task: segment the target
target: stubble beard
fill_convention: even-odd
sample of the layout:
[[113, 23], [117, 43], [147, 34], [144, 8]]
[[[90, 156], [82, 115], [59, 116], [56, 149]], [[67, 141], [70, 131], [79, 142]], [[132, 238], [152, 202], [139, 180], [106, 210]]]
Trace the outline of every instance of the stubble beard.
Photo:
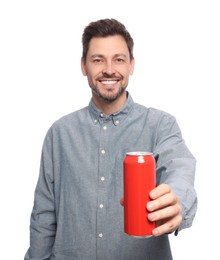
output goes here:
[[127, 87], [128, 86], [123, 86], [123, 87], [121, 86], [115, 94], [112, 90], [107, 90], [106, 93], [101, 92], [99, 89], [100, 88], [95, 87], [90, 85], [90, 89], [91, 88], [93, 93], [101, 100], [103, 101], [101, 102], [107, 103], [108, 103], [108, 104], [113, 102], [119, 98], [125, 91]]

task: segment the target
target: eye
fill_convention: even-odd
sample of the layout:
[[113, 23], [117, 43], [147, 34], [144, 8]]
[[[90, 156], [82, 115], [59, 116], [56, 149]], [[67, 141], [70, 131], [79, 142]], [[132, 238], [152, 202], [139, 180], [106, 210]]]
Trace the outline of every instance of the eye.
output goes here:
[[126, 61], [122, 58], [117, 58], [115, 61], [118, 63], [124, 63]]
[[91, 61], [96, 64], [102, 63], [103, 60], [99, 58], [96, 58]]

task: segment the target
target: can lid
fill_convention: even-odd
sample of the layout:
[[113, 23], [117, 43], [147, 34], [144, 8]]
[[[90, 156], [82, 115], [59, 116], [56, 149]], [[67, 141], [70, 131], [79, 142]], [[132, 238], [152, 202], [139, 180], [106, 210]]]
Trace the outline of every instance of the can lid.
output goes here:
[[151, 152], [139, 151], [134, 151], [132, 152], [127, 152], [126, 155], [133, 156], [145, 156], [152, 155], [152, 153]]

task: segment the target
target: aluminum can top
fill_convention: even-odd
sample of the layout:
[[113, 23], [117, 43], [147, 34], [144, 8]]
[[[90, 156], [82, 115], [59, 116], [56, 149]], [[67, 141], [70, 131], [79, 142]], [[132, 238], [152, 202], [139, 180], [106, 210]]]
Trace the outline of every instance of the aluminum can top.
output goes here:
[[133, 152], [127, 152], [126, 155], [131, 156], [148, 156], [153, 154], [150, 152], [139, 151], [135, 151]]

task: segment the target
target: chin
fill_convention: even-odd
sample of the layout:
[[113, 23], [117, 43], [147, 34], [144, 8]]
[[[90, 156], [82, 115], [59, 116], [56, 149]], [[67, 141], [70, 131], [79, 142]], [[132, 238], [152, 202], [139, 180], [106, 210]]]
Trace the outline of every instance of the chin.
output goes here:
[[104, 101], [108, 103], [114, 102], [115, 101], [125, 92], [125, 88], [120, 88], [117, 92], [113, 93], [111, 91], [106, 94], [106, 92], [104, 93], [100, 93], [99, 97]]

